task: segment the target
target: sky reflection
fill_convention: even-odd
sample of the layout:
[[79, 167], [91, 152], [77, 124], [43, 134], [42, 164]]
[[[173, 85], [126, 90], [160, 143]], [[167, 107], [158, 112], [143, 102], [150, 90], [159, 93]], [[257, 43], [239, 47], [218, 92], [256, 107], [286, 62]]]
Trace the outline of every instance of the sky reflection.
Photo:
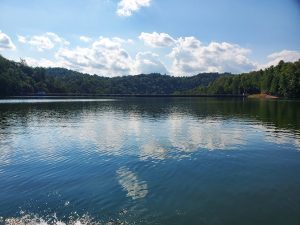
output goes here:
[[[203, 116], [199, 111], [199, 116], [185, 110], [199, 110], [197, 104], [182, 105], [182, 102], [165, 106], [159, 105], [157, 112], [139, 102], [119, 102], [105, 102], [78, 104], [68, 105], [75, 110], [66, 110], [62, 104], [43, 106], [47, 108], [39, 108], [31, 107], [26, 109], [26, 114], [21, 114], [22, 108], [10, 108], [3, 118], [3, 125], [0, 138], [1, 144], [0, 161], [8, 162], [7, 152], [16, 149], [23, 152], [23, 157], [33, 157], [40, 160], [51, 160], [60, 161], [67, 160], [67, 152], [73, 148], [85, 154], [97, 153], [109, 156], [134, 156], [144, 161], [161, 160], [187, 155], [200, 150], [234, 150], [246, 145], [255, 140], [259, 139], [264, 142], [276, 144], [291, 144], [298, 149], [300, 148], [299, 142], [300, 138], [299, 132], [294, 132], [287, 129], [279, 129], [269, 123], [265, 124], [252, 119], [222, 116]], [[210, 105], [205, 101], [203, 106], [206, 111], [211, 109], [215, 110], [215, 104]]]
[[[88, 212], [94, 215], [106, 216], [107, 221], [124, 210], [129, 212], [126, 218], [132, 216], [131, 211], [138, 213], [135, 218], [147, 218], [151, 220], [158, 215], [175, 215], [176, 210], [195, 213], [203, 212], [202, 216], [216, 215], [224, 212], [223, 218], [227, 218], [228, 213], [225, 209], [236, 211], [245, 205], [240, 199], [253, 206], [249, 216], [262, 211], [261, 208], [281, 209], [284, 202], [289, 216], [290, 209], [299, 209], [299, 181], [298, 177], [300, 141], [299, 106], [298, 102], [262, 101], [249, 101], [210, 99], [159, 99], [133, 99], [105, 102], [86, 102], [30, 104], [0, 104], [0, 206], [6, 218], [14, 217], [15, 213], [22, 207], [34, 215], [44, 215], [50, 209], [51, 213], [63, 211], [68, 215], [73, 211], [80, 211], [79, 216]], [[262, 203], [261, 196], [254, 198], [259, 193], [266, 193]], [[57, 202], [56, 194], [51, 193], [57, 193], [62, 200]], [[216, 198], [221, 204], [216, 206]], [[274, 202], [278, 202], [277, 206], [273, 208]], [[140, 224], [147, 224], [139, 220]], [[288, 109], [289, 113], [283, 114]]]
[[144, 181], [140, 181], [137, 174], [129, 170], [129, 168], [125, 167], [121, 167], [116, 171], [117, 177], [119, 183], [122, 187], [127, 193], [127, 197], [131, 197], [134, 200], [144, 198], [147, 196], [148, 192], [148, 186], [146, 182]]

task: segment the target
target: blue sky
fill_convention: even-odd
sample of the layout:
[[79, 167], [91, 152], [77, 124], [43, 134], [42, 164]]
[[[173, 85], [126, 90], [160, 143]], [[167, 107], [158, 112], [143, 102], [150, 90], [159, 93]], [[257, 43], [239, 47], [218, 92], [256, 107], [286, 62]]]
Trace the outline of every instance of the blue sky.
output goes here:
[[164, 0], [17, 0], [0, 0], [0, 54], [11, 59], [17, 60], [21, 57], [26, 59], [29, 64], [35, 66], [60, 66], [88, 73], [109, 76], [156, 72], [166, 73], [174, 75], [192, 75], [201, 72], [229, 72], [238, 73], [262, 68], [276, 63], [282, 59], [286, 61], [294, 61], [300, 58], [300, 2], [296, 0], [188, 0], [182, 1]]

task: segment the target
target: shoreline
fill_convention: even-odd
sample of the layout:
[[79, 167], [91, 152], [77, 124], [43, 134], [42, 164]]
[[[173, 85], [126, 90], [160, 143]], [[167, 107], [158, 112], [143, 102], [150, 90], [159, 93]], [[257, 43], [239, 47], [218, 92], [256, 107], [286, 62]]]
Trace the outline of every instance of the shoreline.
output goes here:
[[91, 97], [154, 97], [152, 98], [161, 97], [190, 97], [188, 98], [195, 97], [212, 97], [221, 98], [226, 97], [241, 98], [245, 98], [248, 96], [246, 95], [212, 95], [214, 94], [208, 95], [203, 94], [201, 95], [179, 95], [159, 94], [152, 95], [146, 94], [105, 94], [101, 95], [93, 94], [66, 94], [62, 95], [56, 94], [50, 94], [48, 95], [27, 95], [7, 96], [1, 96], [0, 98], [65, 98], [72, 97], [76, 98], [76, 97], [80, 98]]
[[279, 97], [271, 95], [265, 94], [252, 94], [254, 95], [249, 95], [248, 98], [255, 99], [279, 99]]

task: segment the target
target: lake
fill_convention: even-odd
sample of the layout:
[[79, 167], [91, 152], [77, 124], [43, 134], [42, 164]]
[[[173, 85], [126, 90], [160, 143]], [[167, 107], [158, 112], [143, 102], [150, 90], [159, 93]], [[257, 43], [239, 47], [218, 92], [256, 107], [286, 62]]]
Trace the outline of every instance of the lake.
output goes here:
[[126, 98], [104, 99], [60, 99], [0, 99], [0, 224], [124, 224], [205, 225], [300, 225], [300, 101], [292, 100], [251, 100], [239, 98]]

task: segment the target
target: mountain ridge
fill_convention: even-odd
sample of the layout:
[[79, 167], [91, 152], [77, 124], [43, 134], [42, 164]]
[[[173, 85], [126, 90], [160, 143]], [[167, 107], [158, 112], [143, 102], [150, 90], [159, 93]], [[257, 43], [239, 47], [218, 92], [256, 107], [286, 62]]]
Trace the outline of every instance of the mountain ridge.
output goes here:
[[272, 66], [264, 70], [254, 71], [247, 73], [240, 74], [222, 73], [202, 73], [192, 76], [186, 76], [178, 77], [156, 73], [111, 77], [107, 77], [83, 73], [63, 68], [52, 68], [32, 67], [28, 66], [24, 60], [17, 62], [6, 59], [0, 55], [0, 96], [27, 95], [36, 95], [34, 94], [48, 95], [52, 93], [64, 95], [64, 94], [79, 95], [85, 94], [92, 95], [187, 95], [191, 96], [196, 95], [239, 95], [264, 93], [286, 97], [300, 97], [300, 60], [293, 63], [280, 61], [277, 66]]

